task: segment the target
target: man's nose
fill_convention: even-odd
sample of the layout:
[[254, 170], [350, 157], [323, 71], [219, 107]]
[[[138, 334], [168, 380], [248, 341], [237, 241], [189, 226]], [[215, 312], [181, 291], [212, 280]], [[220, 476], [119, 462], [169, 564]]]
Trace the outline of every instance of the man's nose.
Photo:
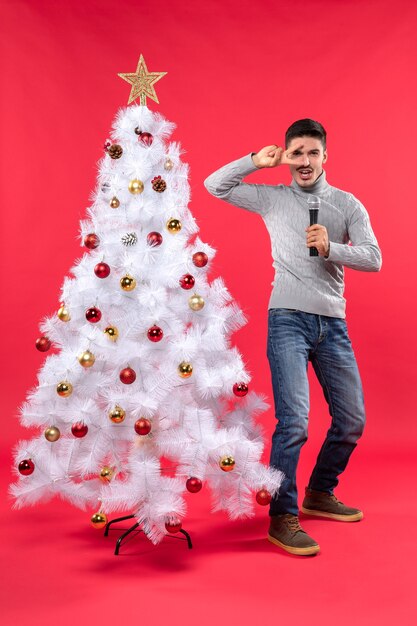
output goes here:
[[303, 166], [309, 166], [309, 160], [308, 155], [304, 155], [303, 158], [303, 162], [302, 160]]

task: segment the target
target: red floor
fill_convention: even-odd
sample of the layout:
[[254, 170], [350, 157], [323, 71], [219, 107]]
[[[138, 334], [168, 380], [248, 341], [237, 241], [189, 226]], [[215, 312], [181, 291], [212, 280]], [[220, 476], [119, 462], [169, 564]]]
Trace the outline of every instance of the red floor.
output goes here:
[[[3, 547], [2, 622], [5, 626], [35, 625], [100, 625], [132, 623], [181, 626], [214, 624], [231, 626], [261, 622], [270, 624], [355, 625], [413, 625], [417, 623], [415, 580], [416, 546], [415, 535], [417, 508], [415, 495], [414, 458], [404, 451], [375, 450], [364, 440], [357, 450], [337, 493], [344, 502], [364, 507], [365, 517], [362, 522], [349, 524], [315, 519], [302, 519], [303, 526], [321, 544], [322, 552], [316, 557], [292, 557], [266, 541], [267, 518], [265, 510], [259, 507], [255, 518], [248, 521], [228, 522], [223, 514], [210, 515], [206, 490], [190, 497], [186, 528], [192, 536], [194, 548], [188, 551], [185, 543], [169, 538], [155, 548], [143, 535], [123, 546], [119, 557], [113, 555], [115, 536], [107, 538], [89, 526], [87, 515], [58, 500], [35, 508], [12, 511], [3, 497], [2, 528]], [[306, 446], [300, 465], [300, 487], [304, 484], [316, 450]], [[11, 465], [7, 455], [2, 467]], [[3, 490], [7, 486], [3, 471]]]

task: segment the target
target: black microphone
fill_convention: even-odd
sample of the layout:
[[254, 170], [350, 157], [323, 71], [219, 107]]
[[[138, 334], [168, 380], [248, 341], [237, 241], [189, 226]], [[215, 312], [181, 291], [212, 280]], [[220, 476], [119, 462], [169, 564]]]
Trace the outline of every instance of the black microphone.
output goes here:
[[[318, 216], [320, 205], [320, 198], [315, 196], [311, 196], [308, 200], [309, 211], [310, 215], [310, 226], [318, 223]], [[309, 250], [310, 251], [309, 256], [319, 256], [318, 250], [314, 247], [310, 247]]]

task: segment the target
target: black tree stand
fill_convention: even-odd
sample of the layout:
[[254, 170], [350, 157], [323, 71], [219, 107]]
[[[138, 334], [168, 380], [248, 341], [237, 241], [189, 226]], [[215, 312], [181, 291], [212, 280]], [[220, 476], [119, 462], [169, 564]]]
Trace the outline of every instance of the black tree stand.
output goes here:
[[[117, 541], [114, 554], [118, 555], [121, 546], [125, 538], [131, 533], [136, 530], [139, 525], [138, 522], [121, 534]], [[172, 534], [166, 535], [166, 536], [184, 541], [186, 541], [189, 549], [193, 548], [190, 536], [185, 530], [181, 529], [177, 532], [184, 534], [184, 537], [179, 537]], [[108, 536], [110, 527], [112, 524], [134, 518], [134, 515], [130, 515], [118, 518], [117, 518], [108, 522], [105, 527], [104, 536]], [[141, 528], [135, 532], [143, 532]]]

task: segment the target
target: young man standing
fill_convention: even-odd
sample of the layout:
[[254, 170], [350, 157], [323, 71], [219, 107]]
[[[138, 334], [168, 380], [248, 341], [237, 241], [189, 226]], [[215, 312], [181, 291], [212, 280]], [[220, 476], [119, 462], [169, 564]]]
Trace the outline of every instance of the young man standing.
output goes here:
[[[285, 150], [273, 144], [226, 165], [208, 177], [204, 184], [211, 194], [230, 203], [261, 215], [270, 234], [275, 275], [268, 310], [268, 330], [267, 353], [271, 371], [277, 425], [272, 440], [270, 464], [286, 474], [279, 495], [271, 501], [268, 539], [292, 554], [309, 555], [318, 553], [321, 547], [300, 526], [298, 515], [296, 472], [301, 447], [306, 442], [309, 410], [308, 361], [310, 360], [324, 392], [331, 417], [331, 423], [310, 478], [301, 509], [305, 514], [345, 521], [357, 521], [363, 518], [362, 511], [345, 505], [337, 499], [333, 492], [363, 431], [365, 420], [365, 409], [361, 379], [345, 321], [344, 266], [363, 271], [380, 271], [382, 262], [381, 253], [365, 208], [353, 195], [329, 185], [323, 166], [327, 159], [326, 134], [322, 124], [310, 119], [294, 121], [285, 134]], [[244, 177], [259, 168], [278, 166], [288, 164], [293, 178], [290, 185], [261, 185], [242, 183]], [[318, 223], [310, 226], [309, 199], [319, 203]], [[316, 248], [319, 256], [310, 256], [309, 248]]]

